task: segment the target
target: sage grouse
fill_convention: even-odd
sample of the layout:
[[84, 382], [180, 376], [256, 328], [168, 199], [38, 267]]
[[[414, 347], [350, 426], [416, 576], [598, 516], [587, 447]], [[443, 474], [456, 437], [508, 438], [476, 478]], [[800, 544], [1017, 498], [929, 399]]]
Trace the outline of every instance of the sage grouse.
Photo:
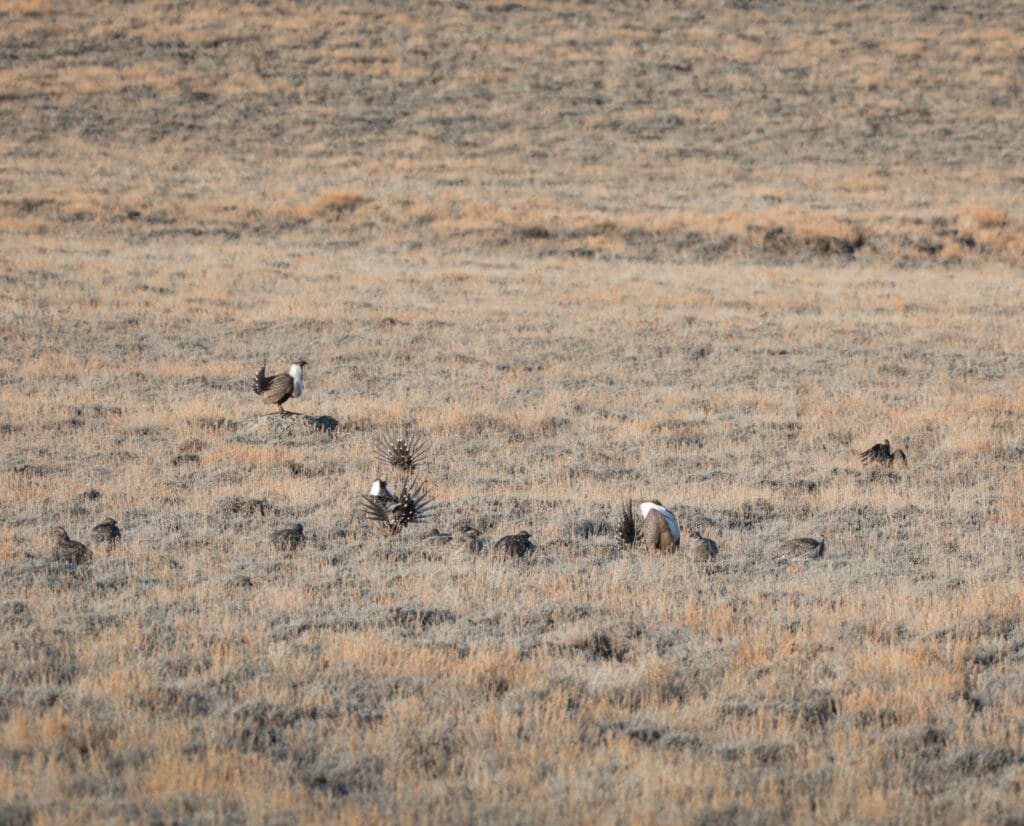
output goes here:
[[293, 523], [285, 527], [274, 531], [271, 535], [272, 544], [278, 550], [286, 552], [294, 551], [305, 539], [303, 527], [301, 523]]
[[626, 503], [623, 507], [617, 533], [620, 546], [627, 547], [641, 540], [645, 547], [654, 550], [672, 550], [679, 547], [680, 537], [680, 529], [676, 517], [656, 499], [640, 503], [642, 525], [638, 528], [631, 503]]
[[717, 556], [718, 552], [718, 545], [712, 540], [703, 536], [694, 528], [689, 524], [685, 524], [685, 530], [687, 538], [686, 546], [686, 550], [692, 560], [696, 562], [707, 562]]
[[478, 530], [468, 525], [464, 525], [459, 528], [457, 533], [443, 532], [435, 527], [421, 538], [425, 541], [434, 544], [447, 544], [455, 540], [466, 546], [468, 550], [476, 552], [483, 549], [483, 541]]
[[120, 540], [121, 532], [115, 519], [108, 517], [101, 522], [94, 526], [91, 532], [91, 538], [95, 543], [100, 544], [112, 545]]
[[422, 537], [423, 541], [433, 544], [447, 544], [451, 542], [453, 538], [452, 534], [448, 532], [442, 532], [436, 527]]
[[362, 510], [368, 520], [379, 523], [387, 535], [394, 535], [400, 532], [406, 525], [423, 521], [429, 514], [432, 509], [432, 498], [422, 485], [414, 479], [403, 482], [400, 492], [396, 495], [391, 492], [384, 480], [375, 481], [369, 494], [362, 495]]
[[452, 544], [452, 549], [449, 554], [449, 560], [458, 561], [464, 560], [482, 551], [484, 547], [484, 542], [478, 530], [468, 525], [462, 525], [456, 533], [448, 532], [443, 532], [435, 528], [423, 537], [423, 540], [432, 544]]
[[52, 533], [54, 544], [53, 557], [55, 561], [70, 563], [76, 565], [87, 563], [92, 560], [92, 552], [83, 544], [70, 538], [63, 527], [54, 527]]
[[530, 534], [526, 531], [521, 531], [515, 534], [503, 536], [494, 542], [493, 549], [510, 558], [522, 558], [536, 549], [530, 538]]
[[408, 427], [403, 427], [399, 433], [387, 432], [378, 437], [375, 447], [375, 455], [380, 462], [391, 466], [405, 473], [411, 473], [417, 469], [428, 454], [428, 445], [423, 435]]
[[781, 558], [797, 558], [814, 559], [821, 558], [825, 551], [825, 538], [818, 539], [807, 537], [791, 538], [782, 543], [778, 549]]
[[267, 404], [276, 404], [282, 414], [286, 413], [283, 407], [283, 403], [291, 398], [297, 398], [301, 396], [303, 389], [302, 369], [306, 366], [306, 361], [299, 361], [292, 364], [287, 373], [278, 374], [267, 376], [265, 371], [266, 363], [261, 367], [256, 376], [253, 383], [253, 391], [261, 397], [263, 402]]
[[907, 458], [905, 453], [902, 449], [892, 450], [888, 438], [884, 442], [876, 444], [859, 454], [862, 464], [876, 464], [886, 467], [892, 467], [896, 462], [901, 463], [903, 467], [908, 467]]
[[479, 530], [469, 525], [462, 525], [459, 530], [460, 538], [465, 549], [472, 553], [477, 553], [483, 550], [484, 546], [484, 541], [481, 537]]
[[379, 478], [371, 485], [369, 492], [364, 498], [368, 498], [383, 505], [390, 503], [395, 502], [397, 499], [388, 487], [387, 479]]

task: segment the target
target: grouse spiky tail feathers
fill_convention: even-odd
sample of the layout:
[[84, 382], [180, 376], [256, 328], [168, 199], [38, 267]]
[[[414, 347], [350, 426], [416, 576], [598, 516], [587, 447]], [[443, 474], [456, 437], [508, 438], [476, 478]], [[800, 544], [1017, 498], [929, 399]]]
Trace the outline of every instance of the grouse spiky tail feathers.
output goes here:
[[619, 545], [624, 548], [630, 547], [635, 543], [637, 536], [636, 525], [636, 521], [631, 500], [623, 504], [618, 525], [616, 534]]
[[416, 473], [421, 467], [429, 453], [429, 443], [427, 437], [407, 423], [397, 430], [389, 430], [379, 435], [374, 444], [374, 455], [379, 462], [396, 470], [406, 477], [398, 493], [392, 492], [385, 479], [380, 478], [374, 482], [369, 494], [362, 496], [362, 510], [369, 521], [379, 523], [388, 535], [398, 534], [406, 525], [422, 521], [430, 515], [434, 506], [433, 499], [422, 482], [418, 481]]
[[375, 454], [378, 461], [395, 468], [404, 473], [412, 473], [420, 467], [429, 452], [429, 446], [426, 439], [422, 434], [408, 426], [403, 426], [401, 430], [397, 432], [389, 431], [379, 436], [375, 445]]
[[386, 482], [380, 484], [382, 480], [375, 482], [370, 494], [362, 495], [362, 507], [364, 515], [372, 522], [379, 523], [388, 535], [394, 535], [410, 524], [423, 521], [431, 512], [434, 506], [432, 498], [423, 485], [414, 478], [404, 481], [397, 496], [387, 488]]
[[859, 454], [862, 464], [878, 464], [884, 467], [892, 467], [897, 462], [906, 468], [908, 464], [906, 454], [902, 449], [892, 450], [890, 442], [887, 438], [881, 443], [876, 444]]

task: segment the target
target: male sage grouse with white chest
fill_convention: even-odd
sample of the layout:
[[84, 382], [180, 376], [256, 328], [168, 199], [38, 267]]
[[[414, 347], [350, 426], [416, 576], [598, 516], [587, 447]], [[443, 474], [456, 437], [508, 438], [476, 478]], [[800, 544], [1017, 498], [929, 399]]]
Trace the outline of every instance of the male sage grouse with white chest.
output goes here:
[[631, 503], [627, 503], [623, 507], [618, 529], [619, 544], [628, 547], [641, 540], [645, 547], [654, 550], [676, 550], [680, 545], [680, 528], [675, 516], [656, 499], [640, 503], [642, 524], [638, 530]]
[[363, 499], [371, 502], [375, 505], [386, 508], [390, 504], [397, 502], [397, 498], [392, 492], [388, 486], [387, 480], [382, 478], [378, 478], [372, 484], [367, 495], [363, 495]]
[[369, 521], [379, 523], [387, 535], [394, 535], [400, 532], [406, 525], [423, 521], [430, 513], [433, 508], [431, 495], [414, 479], [403, 482], [401, 489], [397, 495], [388, 488], [385, 480], [378, 479], [372, 485], [369, 494], [362, 495], [362, 511]]
[[287, 373], [275, 374], [270, 376], [266, 376], [266, 363], [261, 367], [256, 376], [253, 383], [253, 391], [260, 396], [264, 403], [277, 405], [281, 414], [288, 412], [283, 407], [283, 403], [292, 398], [297, 398], [301, 396], [303, 389], [303, 378], [302, 371], [307, 363], [303, 360], [291, 364]]
[[881, 443], [876, 444], [859, 454], [862, 464], [877, 464], [890, 469], [897, 462], [904, 467], [908, 466], [907, 458], [905, 453], [902, 449], [892, 450], [888, 438]]

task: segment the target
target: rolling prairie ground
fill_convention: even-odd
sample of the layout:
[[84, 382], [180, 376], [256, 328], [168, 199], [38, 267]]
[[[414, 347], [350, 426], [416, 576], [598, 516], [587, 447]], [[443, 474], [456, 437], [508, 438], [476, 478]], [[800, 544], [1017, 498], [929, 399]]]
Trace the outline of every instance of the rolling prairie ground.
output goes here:
[[[1024, 8], [1005, 3], [369, 4], [7, 3], [0, 21], [0, 823], [644, 823], [1024, 823], [1024, 328]], [[361, 516], [359, 497], [380, 473], [373, 440], [406, 422], [428, 435], [432, 451], [419, 476], [438, 502], [430, 521], [385, 538]], [[657, 498], [720, 545], [713, 564], [617, 545], [614, 528], [623, 501]], [[271, 371], [307, 359], [306, 392], [278, 418], [249, 389], [264, 356]], [[909, 468], [863, 469], [856, 452], [887, 437], [909, 454]], [[93, 546], [88, 565], [52, 560], [53, 526]], [[538, 551], [523, 560], [500, 559], [489, 543], [519, 529], [531, 532]], [[823, 558], [779, 560], [779, 543], [792, 536], [824, 536]], [[469, 523], [488, 539], [480, 553], [425, 538]], [[308, 538], [291, 553], [273, 547], [271, 532], [300, 521]], [[97, 545], [89, 530], [108, 515], [125, 531], [118, 546]]]

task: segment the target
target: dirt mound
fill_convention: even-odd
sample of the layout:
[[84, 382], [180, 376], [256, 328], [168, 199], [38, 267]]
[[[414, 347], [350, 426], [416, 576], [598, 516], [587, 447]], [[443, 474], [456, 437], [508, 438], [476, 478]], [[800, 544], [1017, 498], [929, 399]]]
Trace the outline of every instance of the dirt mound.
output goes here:
[[274, 414], [258, 416], [240, 424], [235, 435], [239, 440], [251, 442], [275, 440], [304, 440], [312, 437], [327, 438], [338, 429], [338, 421], [330, 416], [313, 416], [292, 413], [284, 415]]

